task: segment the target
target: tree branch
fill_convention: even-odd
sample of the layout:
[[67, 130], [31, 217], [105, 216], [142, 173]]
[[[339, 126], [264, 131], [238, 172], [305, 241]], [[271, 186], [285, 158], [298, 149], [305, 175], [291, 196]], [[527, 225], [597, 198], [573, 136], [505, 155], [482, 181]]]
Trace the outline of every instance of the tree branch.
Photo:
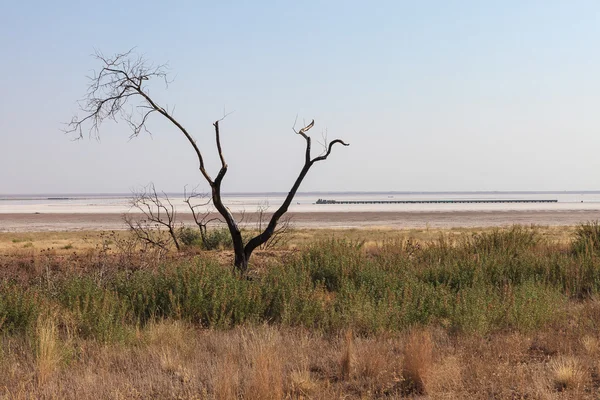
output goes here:
[[337, 139], [331, 142], [330, 141], [326, 154], [323, 155], [315, 158], [310, 162], [313, 163], [320, 161], [328, 159], [327, 158], [330, 154], [333, 146], [338, 143], [344, 146], [349, 146], [349, 144], [345, 143], [342, 139]]
[[[135, 219], [129, 215], [124, 216], [125, 221], [133, 232], [142, 240], [150, 244], [166, 249], [166, 243], [161, 236], [161, 226], [165, 228], [177, 250], [180, 250], [180, 246], [175, 229], [176, 221], [176, 211], [167, 194], [163, 192], [164, 202], [159, 197], [153, 184], [151, 183], [139, 191], [133, 193], [131, 201], [131, 207], [137, 209], [143, 214], [144, 218], [140, 219]], [[156, 236], [151, 232], [156, 230]]]
[[226, 173], [228, 168], [227, 164], [225, 161], [221, 145], [220, 134], [219, 124], [220, 120], [216, 120], [213, 124], [215, 131], [216, 143], [221, 163], [221, 168], [216, 178], [215, 177], [215, 182], [220, 184]]
[[301, 129], [296, 133], [302, 136], [306, 141], [307, 145], [305, 157], [305, 163], [292, 187], [281, 206], [274, 212], [265, 230], [254, 237], [247, 243], [244, 249], [244, 252], [248, 258], [255, 249], [268, 241], [275, 232], [279, 219], [286, 213], [297, 191], [306, 175], [314, 163], [327, 159], [331, 152], [334, 145], [339, 143], [345, 146], [350, 145], [339, 139], [337, 139], [329, 143], [327, 152], [323, 155], [312, 159], [310, 154], [311, 138], [305, 133], [314, 126], [314, 120], [309, 124]]
[[[107, 119], [115, 120], [119, 115], [129, 123], [133, 130], [132, 138], [136, 136], [143, 130], [147, 131], [146, 126], [148, 116], [153, 112], [158, 112], [176, 126], [190, 143], [196, 154], [201, 172], [211, 186], [214, 182], [206, 170], [203, 156], [194, 139], [191, 135], [167, 110], [152, 99], [145, 83], [154, 78], [163, 79], [168, 85], [168, 78], [165, 65], [154, 66], [150, 64], [140, 56], [134, 58], [133, 49], [127, 52], [116, 55], [112, 58], [105, 57], [102, 53], [96, 52], [94, 57], [102, 62], [103, 66], [100, 72], [90, 77], [87, 94], [79, 104], [85, 115], [81, 120], [76, 115], [67, 125], [65, 133], [77, 133], [79, 138], [83, 138], [83, 127], [88, 122], [92, 122], [89, 131], [90, 135], [98, 136], [99, 126]], [[142, 102], [141, 106], [150, 110], [142, 114], [140, 120], [137, 119], [133, 112], [127, 111], [125, 107], [129, 101], [136, 97]]]

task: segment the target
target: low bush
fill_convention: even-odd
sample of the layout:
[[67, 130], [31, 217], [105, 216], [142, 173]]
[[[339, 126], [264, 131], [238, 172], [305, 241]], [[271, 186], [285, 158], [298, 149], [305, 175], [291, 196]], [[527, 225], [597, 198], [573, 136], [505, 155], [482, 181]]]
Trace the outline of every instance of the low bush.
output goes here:
[[198, 246], [198, 247], [202, 246], [202, 239], [201, 234], [199, 230], [188, 226], [182, 226], [177, 233], [177, 237], [182, 244], [186, 246]]
[[199, 229], [190, 227], [182, 227], [178, 232], [178, 238], [183, 245], [199, 247], [205, 250], [209, 250], [226, 249], [232, 247], [232, 240], [229, 232], [227, 228], [217, 228], [207, 229], [203, 238]]
[[584, 223], [577, 226], [572, 244], [572, 248], [575, 253], [582, 254], [596, 254], [600, 249], [600, 222], [597, 220]]
[[[443, 237], [437, 242], [422, 246], [400, 241], [386, 243], [378, 248], [365, 249], [362, 242], [334, 239], [313, 243], [296, 255], [268, 265], [250, 279], [240, 278], [228, 267], [207, 259], [171, 261], [157, 270], [122, 271], [96, 279], [86, 276], [65, 276], [59, 279], [48, 275], [44, 280], [18, 284], [4, 282], [0, 291], [0, 332], [27, 332], [34, 327], [41, 310], [48, 308], [56, 309], [66, 325], [81, 336], [94, 338], [105, 342], [124, 340], [138, 327], [159, 319], [181, 319], [200, 326], [224, 329], [239, 325], [268, 323], [286, 326], [300, 326], [332, 333], [349, 328], [360, 335], [403, 330], [416, 326], [439, 325], [453, 330], [483, 334], [502, 329], [533, 330], [561, 316], [566, 302], [596, 297], [600, 288], [600, 261], [591, 251], [595, 245], [589, 244], [585, 251], [564, 251], [540, 241], [534, 228], [513, 227], [451, 241]], [[572, 247], [584, 236], [593, 244], [593, 229], [588, 225], [578, 231]], [[230, 237], [214, 229], [215, 238]]]
[[10, 333], [17, 332], [28, 332], [35, 328], [36, 323], [44, 304], [43, 298], [38, 297], [35, 288], [29, 288], [25, 289], [14, 284], [6, 283], [0, 286], [0, 332], [6, 332]]
[[222, 227], [218, 228], [208, 229], [206, 233], [204, 247], [206, 250], [227, 249], [231, 248], [233, 245], [231, 236], [227, 228]]

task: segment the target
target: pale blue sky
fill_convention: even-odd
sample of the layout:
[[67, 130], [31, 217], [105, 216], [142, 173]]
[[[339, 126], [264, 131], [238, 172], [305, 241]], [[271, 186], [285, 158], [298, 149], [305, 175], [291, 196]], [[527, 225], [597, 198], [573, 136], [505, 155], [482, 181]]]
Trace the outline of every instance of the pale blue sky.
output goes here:
[[290, 130], [295, 117], [317, 120], [312, 134], [317, 137], [326, 128], [330, 139], [342, 137], [352, 146], [335, 148], [328, 161], [315, 165], [300, 191], [600, 190], [600, 1], [311, 1], [298, 2], [234, 1], [127, 2], [117, 1], [90, 2], [58, 1], [3, 2], [0, 13], [0, 194], [31, 193], [126, 192], [131, 188], [154, 181], [158, 189], [180, 192], [184, 184], [202, 183], [193, 152], [179, 133], [155, 117], [151, 122], [154, 134], [129, 141], [126, 124], [107, 123], [102, 129], [100, 142], [87, 139], [74, 142], [60, 131], [61, 123], [69, 120], [86, 88], [86, 74], [99, 65], [89, 56], [96, 48], [107, 54], [125, 51], [134, 46], [151, 61], [168, 62], [175, 80], [166, 92], [159, 85], [152, 90], [164, 105], [176, 106], [175, 116], [195, 135], [214, 175], [218, 169], [211, 123], [226, 111], [236, 110], [222, 125], [224, 148], [230, 168], [223, 191], [288, 191], [303, 161], [304, 142]]

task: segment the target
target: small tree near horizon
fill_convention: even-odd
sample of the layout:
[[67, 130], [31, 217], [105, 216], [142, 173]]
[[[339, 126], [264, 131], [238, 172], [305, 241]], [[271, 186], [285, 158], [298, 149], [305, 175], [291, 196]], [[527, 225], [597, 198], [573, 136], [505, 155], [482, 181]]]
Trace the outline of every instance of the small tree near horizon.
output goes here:
[[132, 137], [138, 136], [142, 131], [148, 131], [147, 124], [149, 116], [158, 114], [170, 122], [187, 140], [197, 157], [200, 172], [211, 188], [211, 197], [214, 206], [226, 222], [233, 243], [234, 257], [234, 269], [243, 274], [247, 271], [250, 258], [254, 250], [268, 241], [274, 234], [280, 219], [287, 211], [304, 178], [315, 163], [326, 160], [336, 144], [346, 146], [350, 145], [339, 138], [325, 144], [323, 153], [315, 157], [311, 155], [311, 138], [307, 133], [314, 125], [314, 120], [299, 130], [293, 129], [295, 133], [305, 140], [304, 164], [283, 203], [272, 215], [264, 230], [245, 243], [237, 222], [222, 200], [221, 185], [228, 168], [221, 145], [220, 123], [223, 119], [216, 120], [213, 124], [217, 150], [221, 166], [214, 179], [207, 171], [202, 153], [193, 137], [167, 108], [162, 107], [150, 94], [147, 88], [147, 81], [154, 79], [161, 79], [168, 83], [168, 78], [165, 65], [154, 66], [146, 61], [142, 56], [136, 56], [131, 50], [108, 58], [98, 51], [94, 56], [103, 67], [90, 78], [86, 94], [79, 107], [84, 114], [81, 118], [74, 116], [67, 126], [66, 132], [76, 132], [82, 139], [84, 130], [89, 131], [90, 135], [98, 137], [101, 124], [107, 119], [126, 121], [132, 130]]

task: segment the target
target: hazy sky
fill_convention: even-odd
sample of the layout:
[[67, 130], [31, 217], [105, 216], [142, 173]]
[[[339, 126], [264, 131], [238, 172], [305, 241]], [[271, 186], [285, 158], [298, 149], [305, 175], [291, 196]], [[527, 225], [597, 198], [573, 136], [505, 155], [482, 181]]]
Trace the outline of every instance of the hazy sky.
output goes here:
[[126, 124], [105, 123], [100, 140], [74, 140], [60, 131], [62, 122], [69, 121], [86, 89], [86, 75], [100, 66], [90, 55], [96, 48], [109, 55], [135, 47], [156, 63], [168, 62], [175, 80], [166, 91], [159, 84], [151, 90], [163, 105], [176, 106], [175, 116], [194, 134], [214, 176], [218, 167], [211, 123], [226, 111], [236, 111], [222, 123], [223, 144], [229, 168], [223, 191], [288, 191], [303, 163], [304, 141], [290, 130], [295, 118], [317, 121], [312, 133], [317, 139], [325, 129], [330, 139], [340, 137], [351, 143], [350, 148], [336, 147], [327, 162], [315, 164], [300, 191], [600, 190], [600, 4], [597, 0], [481, 1], [177, 1], [91, 1], [4, 1], [0, 13], [0, 194], [129, 192], [130, 188], [153, 181], [158, 189], [180, 192], [185, 184], [203, 183], [193, 152], [180, 133], [156, 117], [149, 122], [154, 135], [130, 140]]

